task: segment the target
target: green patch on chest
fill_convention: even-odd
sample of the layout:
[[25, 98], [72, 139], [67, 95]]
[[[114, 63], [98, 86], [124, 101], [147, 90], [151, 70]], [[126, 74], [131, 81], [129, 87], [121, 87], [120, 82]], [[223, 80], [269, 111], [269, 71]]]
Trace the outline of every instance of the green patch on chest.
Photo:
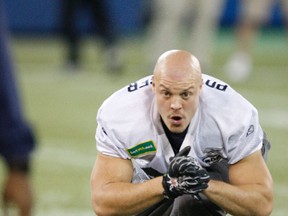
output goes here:
[[127, 149], [127, 151], [131, 157], [139, 157], [137, 156], [148, 154], [152, 152], [156, 152], [156, 148], [154, 143], [151, 139], [150, 141], [144, 142], [137, 145], [131, 148]]

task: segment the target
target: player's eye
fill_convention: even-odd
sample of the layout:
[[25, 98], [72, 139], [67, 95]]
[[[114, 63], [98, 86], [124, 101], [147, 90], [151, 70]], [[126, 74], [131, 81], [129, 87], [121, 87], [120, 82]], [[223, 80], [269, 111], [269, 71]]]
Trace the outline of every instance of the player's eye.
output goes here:
[[181, 96], [184, 100], [189, 98], [192, 94], [192, 92], [187, 92], [189, 91], [181, 93]]
[[164, 97], [170, 97], [171, 95], [171, 93], [170, 92], [166, 90], [162, 90], [161, 93]]

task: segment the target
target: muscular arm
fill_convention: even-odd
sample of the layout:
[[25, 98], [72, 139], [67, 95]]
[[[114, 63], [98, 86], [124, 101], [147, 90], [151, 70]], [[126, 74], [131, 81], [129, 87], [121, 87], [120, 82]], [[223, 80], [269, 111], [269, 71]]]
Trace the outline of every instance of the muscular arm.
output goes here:
[[131, 161], [119, 158], [108, 156], [99, 153], [92, 172], [91, 179], [92, 202], [95, 213], [100, 216], [105, 215], [130, 215], [141, 212], [150, 206], [162, 200], [163, 196], [162, 177], [156, 178], [143, 183], [136, 184], [132, 184], [131, 181], [133, 174], [133, 169]]
[[229, 171], [230, 185], [219, 181], [210, 180], [208, 188], [204, 192], [209, 199], [232, 215], [259, 215], [263, 216], [268, 215], [271, 213], [273, 206], [273, 199], [272, 178], [259, 150], [251, 155], [235, 164], [230, 166]]

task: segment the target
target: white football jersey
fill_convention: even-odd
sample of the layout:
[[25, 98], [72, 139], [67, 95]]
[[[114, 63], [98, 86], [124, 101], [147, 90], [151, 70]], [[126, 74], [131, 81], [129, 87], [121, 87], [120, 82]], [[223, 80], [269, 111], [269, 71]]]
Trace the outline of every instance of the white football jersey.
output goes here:
[[[133, 182], [139, 182], [144, 181], [150, 178], [141, 168], [152, 168], [160, 173], [166, 173], [168, 167], [170, 158], [174, 156], [173, 150], [165, 133], [160, 120], [160, 116], [157, 110], [154, 94], [152, 90], [152, 76], [148, 76], [119, 90], [106, 99], [98, 111], [97, 117], [96, 144], [98, 152], [108, 155], [125, 159], [131, 159], [134, 167], [134, 175]], [[220, 156], [227, 159], [229, 164], [233, 164], [262, 148], [263, 132], [259, 124], [257, 109], [227, 84], [219, 79], [203, 74], [203, 85], [198, 109], [190, 123], [188, 130], [180, 150], [187, 146], [191, 146], [190, 156], [197, 158], [200, 164], [205, 167], [209, 166], [213, 161], [217, 160]]]

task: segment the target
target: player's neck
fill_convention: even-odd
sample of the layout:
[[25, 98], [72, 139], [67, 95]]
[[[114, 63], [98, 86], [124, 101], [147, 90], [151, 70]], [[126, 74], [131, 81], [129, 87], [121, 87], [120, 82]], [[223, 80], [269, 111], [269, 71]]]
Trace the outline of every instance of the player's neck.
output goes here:
[[187, 133], [189, 126], [188, 124], [187, 128], [181, 133], [175, 133], [171, 132], [165, 124], [161, 117], [161, 123], [163, 127], [165, 133], [172, 147], [175, 154], [177, 154], [179, 151]]

